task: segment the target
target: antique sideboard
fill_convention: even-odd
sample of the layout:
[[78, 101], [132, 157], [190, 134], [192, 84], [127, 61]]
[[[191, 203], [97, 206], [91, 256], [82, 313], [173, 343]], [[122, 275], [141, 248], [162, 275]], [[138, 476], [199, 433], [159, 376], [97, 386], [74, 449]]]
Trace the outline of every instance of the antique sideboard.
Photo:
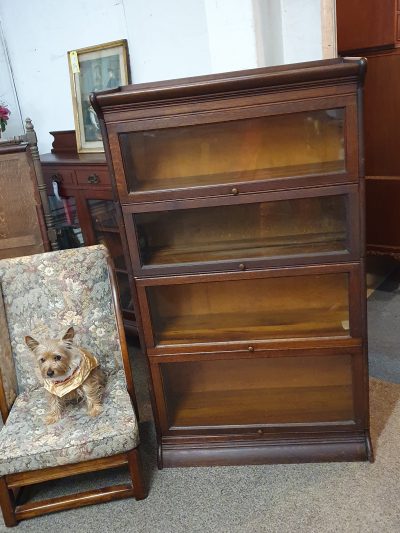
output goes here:
[[52, 153], [41, 155], [41, 161], [51, 210], [58, 237], [59, 249], [101, 243], [107, 246], [113, 259], [116, 272], [125, 327], [128, 333], [138, 335], [129, 281], [129, 267], [126, 263], [124, 253], [124, 231], [120, 231], [121, 221], [118, 212], [119, 204], [114, 201], [109, 174], [104, 153], [86, 154], [78, 154], [76, 148], [75, 131], [52, 132], [54, 139]]

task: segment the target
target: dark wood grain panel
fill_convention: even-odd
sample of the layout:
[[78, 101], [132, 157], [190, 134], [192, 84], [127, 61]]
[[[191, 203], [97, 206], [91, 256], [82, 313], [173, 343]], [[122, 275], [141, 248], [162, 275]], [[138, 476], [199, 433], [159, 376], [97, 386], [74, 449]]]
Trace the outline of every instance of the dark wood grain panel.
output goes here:
[[338, 49], [339, 53], [349, 52], [355, 50], [384, 48], [393, 47], [396, 39], [394, 20], [396, 7], [396, 0], [336, 0], [337, 32]]

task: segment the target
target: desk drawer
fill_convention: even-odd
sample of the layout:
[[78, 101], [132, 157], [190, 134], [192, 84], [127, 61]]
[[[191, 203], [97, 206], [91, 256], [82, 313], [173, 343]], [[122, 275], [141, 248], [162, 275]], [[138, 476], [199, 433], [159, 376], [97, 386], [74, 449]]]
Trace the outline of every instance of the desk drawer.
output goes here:
[[75, 185], [76, 181], [75, 170], [67, 168], [58, 168], [56, 167], [52, 168], [48, 168], [44, 167], [43, 170], [46, 183], [49, 189], [51, 187], [53, 179], [58, 182], [60, 186], [67, 185]]
[[104, 168], [95, 168], [91, 167], [90, 169], [77, 169], [76, 171], [77, 181], [79, 185], [95, 186], [111, 186], [111, 181], [109, 175], [108, 170]]

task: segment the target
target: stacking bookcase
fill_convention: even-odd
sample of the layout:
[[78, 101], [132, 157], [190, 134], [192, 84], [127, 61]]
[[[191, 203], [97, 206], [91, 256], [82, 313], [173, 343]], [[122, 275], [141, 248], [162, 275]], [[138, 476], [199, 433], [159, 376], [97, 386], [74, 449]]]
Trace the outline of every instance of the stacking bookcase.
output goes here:
[[130, 86], [92, 95], [92, 103], [100, 118], [111, 177], [123, 213], [141, 341], [151, 369], [151, 389], [157, 431], [160, 468], [175, 466], [248, 464], [282, 462], [373, 460], [369, 432], [365, 272], [364, 267], [364, 188], [361, 128], [361, 105], [365, 60], [330, 60]]

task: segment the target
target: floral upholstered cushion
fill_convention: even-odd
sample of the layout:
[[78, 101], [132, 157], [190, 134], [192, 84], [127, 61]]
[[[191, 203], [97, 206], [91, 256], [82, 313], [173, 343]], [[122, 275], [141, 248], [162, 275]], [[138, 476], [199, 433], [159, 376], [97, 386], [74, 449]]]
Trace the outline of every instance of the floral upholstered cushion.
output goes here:
[[76, 333], [74, 341], [77, 345], [87, 349], [97, 357], [103, 369], [110, 372], [122, 365], [120, 347], [107, 264], [108, 251], [103, 245], [52, 252], [17, 258], [0, 260], [0, 283], [3, 296], [4, 306], [12, 352], [15, 364], [19, 393], [28, 388], [40, 386], [41, 382], [36, 372], [32, 354], [24, 342], [24, 336], [29, 335], [39, 340], [46, 338], [61, 338], [69, 327], [73, 326]]
[[51, 425], [45, 425], [44, 420], [48, 410], [44, 388], [39, 388], [25, 391], [17, 397], [6, 423], [0, 432], [0, 476], [18, 472], [22, 472], [109, 456], [131, 450], [139, 444], [138, 426], [127, 390], [123, 372], [119, 371], [109, 376], [103, 401], [103, 411], [98, 417], [90, 417], [87, 413], [85, 402], [68, 406], [61, 420]]

